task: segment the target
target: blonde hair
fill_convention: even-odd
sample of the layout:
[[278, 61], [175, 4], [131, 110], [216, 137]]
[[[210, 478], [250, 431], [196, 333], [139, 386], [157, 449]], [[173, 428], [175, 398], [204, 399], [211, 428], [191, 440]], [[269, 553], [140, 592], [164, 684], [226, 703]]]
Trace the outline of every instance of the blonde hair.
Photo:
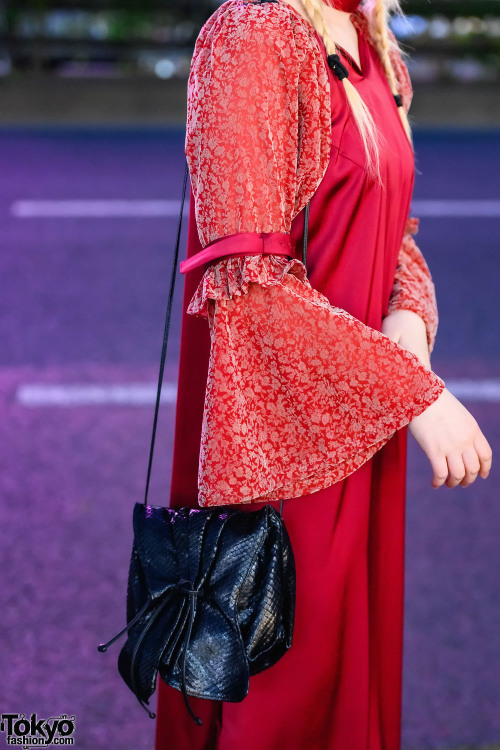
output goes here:
[[[372, 39], [380, 57], [393, 96], [399, 94], [397, 77], [389, 53], [394, 50], [400, 53], [402, 57], [407, 56], [406, 52], [402, 50], [395, 39], [390, 37], [388, 31], [388, 22], [391, 12], [404, 16], [399, 0], [365, 0], [364, 7], [367, 11], [368, 25]], [[383, 139], [368, 108], [347, 76], [342, 79], [348, 101], [364, 145], [368, 172], [378, 183], [382, 184], [379, 161], [379, 152]], [[323, 13], [324, 4], [323, 0], [300, 0], [301, 5], [318, 33], [322, 38], [328, 55], [336, 53], [336, 45], [325, 24]], [[404, 107], [399, 105], [398, 111], [410, 143], [413, 147], [411, 127]]]

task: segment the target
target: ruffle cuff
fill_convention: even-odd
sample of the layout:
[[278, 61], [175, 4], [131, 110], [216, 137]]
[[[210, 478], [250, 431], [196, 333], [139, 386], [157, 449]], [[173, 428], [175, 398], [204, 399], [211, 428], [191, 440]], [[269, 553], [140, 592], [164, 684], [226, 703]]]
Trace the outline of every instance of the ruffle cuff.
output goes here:
[[187, 308], [187, 314], [208, 317], [207, 300], [229, 300], [247, 293], [250, 283], [256, 283], [265, 288], [280, 284], [287, 273], [295, 276], [310, 288], [305, 267], [301, 261], [275, 255], [249, 255], [241, 257], [229, 257], [210, 265], [206, 270]]

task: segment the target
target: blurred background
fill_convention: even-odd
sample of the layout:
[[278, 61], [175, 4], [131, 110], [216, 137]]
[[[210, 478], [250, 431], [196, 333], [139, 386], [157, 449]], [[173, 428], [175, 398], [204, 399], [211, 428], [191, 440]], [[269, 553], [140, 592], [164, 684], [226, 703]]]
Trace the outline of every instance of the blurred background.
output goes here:
[[[202, 24], [219, 3], [215, 0], [179, 0], [175, 3], [155, 0], [10, 0], [3, 3], [0, 19], [0, 69], [2, 100], [0, 121], [17, 123], [21, 120], [72, 122], [77, 119], [81, 122], [120, 122], [183, 123], [185, 118], [185, 86], [194, 41]], [[392, 28], [411, 56], [411, 73], [417, 92], [412, 114], [418, 124], [436, 123], [471, 124], [497, 123], [500, 116], [500, 100], [494, 93], [500, 81], [500, 29], [499, 0], [408, 0], [402, 3], [406, 18], [394, 17]], [[466, 95], [469, 106], [463, 106]]]
[[[76, 716], [75, 746], [87, 750], [146, 750], [153, 747], [154, 725], [119, 676], [116, 663], [122, 639], [104, 656], [96, 649], [125, 625], [125, 589], [132, 538], [132, 507], [144, 494], [169, 277], [182, 186], [186, 86], [192, 49], [200, 28], [219, 3], [202, 0], [65, 0], [13, 0], [0, 4], [0, 553], [6, 575], [0, 593], [1, 711], [49, 718], [63, 713]], [[406, 18], [395, 17], [390, 24], [406, 51], [414, 88], [411, 114], [418, 163], [412, 214], [421, 218], [417, 240], [433, 274], [441, 319], [431, 366], [476, 418], [494, 451], [491, 476], [466, 488], [432, 490], [430, 463], [410, 437], [408, 445], [407, 546], [403, 719], [403, 749], [490, 750], [500, 747], [500, 516], [496, 451], [500, 450], [500, 327], [498, 323], [500, 279], [500, 0], [402, 0]], [[149, 499], [153, 504], [168, 504], [182, 286], [180, 277], [168, 353]]]

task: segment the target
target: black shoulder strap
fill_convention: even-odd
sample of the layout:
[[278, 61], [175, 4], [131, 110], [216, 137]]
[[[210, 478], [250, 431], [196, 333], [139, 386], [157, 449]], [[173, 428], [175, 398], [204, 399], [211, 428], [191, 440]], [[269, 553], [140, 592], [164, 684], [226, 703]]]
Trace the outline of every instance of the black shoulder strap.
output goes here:
[[178, 227], [176, 241], [172, 266], [164, 331], [160, 368], [152, 436], [149, 458], [145, 494], [144, 505], [147, 505], [147, 500], [151, 471], [159, 406], [161, 389], [167, 348], [167, 344], [170, 325], [172, 307], [177, 273], [177, 269], [182, 222], [188, 176], [189, 172], [187, 160], [186, 160]]

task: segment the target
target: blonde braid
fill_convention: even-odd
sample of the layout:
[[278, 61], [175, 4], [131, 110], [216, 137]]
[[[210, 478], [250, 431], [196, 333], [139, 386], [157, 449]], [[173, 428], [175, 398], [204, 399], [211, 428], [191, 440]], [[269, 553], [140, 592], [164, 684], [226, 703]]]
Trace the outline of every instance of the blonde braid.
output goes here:
[[[382, 186], [382, 180], [380, 175], [379, 152], [379, 145], [382, 139], [370, 112], [356, 89], [346, 76], [342, 81], [354, 118], [362, 139], [366, 155], [368, 173]], [[336, 53], [336, 45], [329, 33], [325, 24], [322, 10], [324, 3], [320, 0], [300, 0], [302, 6], [314, 27], [323, 40], [328, 55]]]
[[[367, 17], [371, 37], [380, 57], [391, 91], [396, 96], [399, 92], [399, 83], [393, 63], [392, 55], [407, 57], [407, 53], [400, 47], [394, 35], [389, 32], [388, 20], [390, 11], [405, 17], [399, 0], [364, 0], [364, 7], [368, 10]], [[379, 168], [379, 152], [380, 144], [383, 139], [369, 111], [358, 92], [346, 76], [342, 80], [347, 98], [364, 145], [367, 161], [368, 172], [378, 183], [382, 184]], [[323, 11], [324, 5], [323, 0], [299, 0], [310, 21], [322, 38], [328, 55], [336, 53], [336, 45], [328, 30], [324, 21]], [[413, 138], [410, 124], [405, 106], [399, 106], [398, 111], [410, 143], [413, 149]]]
[[[386, 0], [373, 0], [370, 14], [369, 14], [371, 34], [380, 57], [391, 90], [394, 95], [398, 93], [398, 81], [392, 63], [390, 52], [394, 45], [394, 41], [389, 40], [388, 27], [388, 8]], [[405, 108], [401, 105], [398, 110], [410, 143], [413, 148], [413, 141], [411, 129]], [[395, 10], [401, 12], [399, 2], [392, 2], [391, 4]], [[396, 50], [400, 51], [396, 41]]]

